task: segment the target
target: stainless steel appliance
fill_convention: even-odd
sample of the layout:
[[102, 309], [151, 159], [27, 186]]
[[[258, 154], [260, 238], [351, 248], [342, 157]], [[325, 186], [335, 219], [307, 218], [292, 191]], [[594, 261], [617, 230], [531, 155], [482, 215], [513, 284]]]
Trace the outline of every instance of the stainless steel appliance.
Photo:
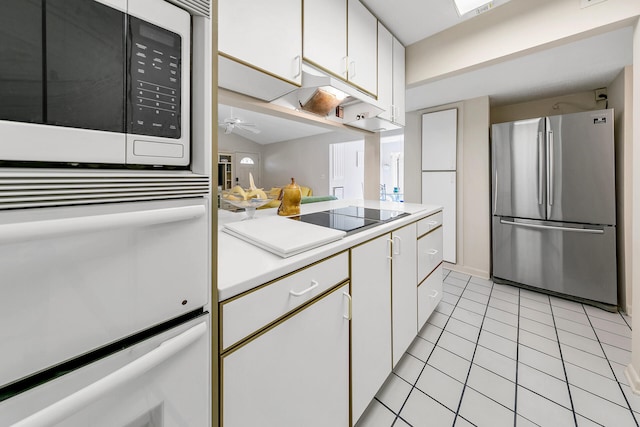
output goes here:
[[613, 128], [613, 110], [609, 109], [496, 124], [492, 127], [493, 277], [498, 281], [504, 280], [572, 297], [615, 306], [617, 301], [615, 192], [615, 174]]
[[191, 18], [188, 12], [161, 0], [141, 0], [133, 2], [118, 0], [11, 0], [0, 2], [0, 130], [3, 137], [0, 149], [0, 162], [23, 166], [28, 162], [47, 162], [47, 166], [67, 166], [74, 163], [89, 164], [171, 166], [188, 166], [190, 162], [190, 112]]

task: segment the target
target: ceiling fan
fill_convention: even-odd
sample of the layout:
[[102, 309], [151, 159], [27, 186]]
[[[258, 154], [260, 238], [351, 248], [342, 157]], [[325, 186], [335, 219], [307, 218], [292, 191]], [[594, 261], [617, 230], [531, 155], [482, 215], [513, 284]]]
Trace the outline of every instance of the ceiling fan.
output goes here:
[[252, 133], [257, 134], [261, 132], [261, 130], [256, 128], [256, 124], [252, 123], [243, 122], [240, 118], [234, 117], [224, 118], [224, 121], [219, 123], [219, 126], [223, 128], [226, 135], [232, 133], [234, 129], [244, 130]]

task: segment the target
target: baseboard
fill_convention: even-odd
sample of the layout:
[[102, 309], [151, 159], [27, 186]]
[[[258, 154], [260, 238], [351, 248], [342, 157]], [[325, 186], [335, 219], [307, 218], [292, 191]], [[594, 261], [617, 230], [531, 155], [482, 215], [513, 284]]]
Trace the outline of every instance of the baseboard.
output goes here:
[[629, 363], [625, 369], [625, 375], [634, 394], [640, 395], [640, 377], [637, 372], [632, 363]]
[[447, 269], [461, 273], [470, 275], [478, 277], [486, 280], [490, 279], [490, 275], [487, 271], [479, 270], [474, 268], [462, 266], [457, 264], [452, 264], [447, 262], [443, 262], [443, 267]]

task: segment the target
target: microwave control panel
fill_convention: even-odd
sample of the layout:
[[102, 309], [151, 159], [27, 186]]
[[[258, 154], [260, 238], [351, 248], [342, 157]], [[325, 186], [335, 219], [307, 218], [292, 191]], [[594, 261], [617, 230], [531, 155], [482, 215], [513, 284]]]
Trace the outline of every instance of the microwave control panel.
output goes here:
[[171, 138], [180, 138], [181, 134], [181, 71], [181, 37], [177, 34], [131, 16], [129, 16], [129, 80], [128, 133]]

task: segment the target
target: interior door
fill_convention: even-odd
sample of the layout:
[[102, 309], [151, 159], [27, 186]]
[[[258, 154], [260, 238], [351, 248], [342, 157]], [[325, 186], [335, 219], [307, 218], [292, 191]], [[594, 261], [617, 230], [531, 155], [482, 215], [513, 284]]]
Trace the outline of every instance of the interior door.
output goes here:
[[613, 125], [613, 111], [608, 109], [599, 111], [548, 117], [547, 143], [549, 147], [549, 175], [548, 216], [550, 220], [582, 223], [615, 225], [615, 179]]
[[422, 172], [422, 203], [443, 206], [443, 257], [444, 261], [455, 264], [457, 261], [456, 253], [457, 254], [456, 244], [457, 234], [457, 216], [456, 201], [457, 197], [456, 188], [456, 171], [446, 171], [444, 172]]
[[544, 137], [545, 123], [545, 118], [532, 119], [492, 125], [492, 191], [493, 215], [537, 219], [545, 219], [545, 202], [546, 198], [545, 183], [546, 170]]
[[256, 186], [260, 188], [261, 179], [260, 172], [260, 157], [259, 153], [237, 152], [235, 155], [235, 172], [236, 176], [233, 185], [239, 185], [244, 188], [248, 188], [250, 184], [250, 179], [249, 174], [252, 175]]

